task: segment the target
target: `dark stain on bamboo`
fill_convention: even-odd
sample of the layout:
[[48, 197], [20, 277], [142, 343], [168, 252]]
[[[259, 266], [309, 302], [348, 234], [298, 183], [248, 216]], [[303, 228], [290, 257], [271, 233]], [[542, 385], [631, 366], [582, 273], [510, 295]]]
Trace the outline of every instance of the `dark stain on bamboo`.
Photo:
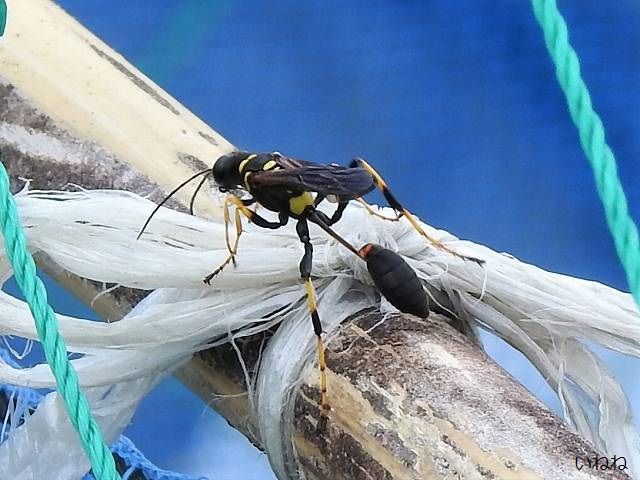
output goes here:
[[218, 146], [219, 144], [217, 140], [211, 135], [201, 131], [199, 131], [198, 134], [204, 139], [214, 146]]
[[392, 480], [393, 476], [384, 466], [371, 456], [355, 438], [336, 427], [332, 422], [330, 418], [323, 432], [318, 432], [317, 423], [314, 419], [320, 419], [319, 393], [312, 388], [302, 385], [302, 394], [309, 394], [311, 397], [298, 396], [295, 405], [296, 432], [321, 451], [321, 460], [316, 457], [298, 457], [299, 462], [305, 471], [314, 473], [317, 478], [348, 478], [354, 480], [369, 480], [373, 479]]
[[200, 171], [211, 168], [213, 166], [210, 164], [205, 162], [199, 158], [191, 154], [180, 152], [178, 154], [178, 159], [183, 163], [196, 172], [196, 171]]
[[397, 432], [391, 430], [378, 423], [370, 423], [365, 427], [365, 431], [374, 438], [404, 466], [413, 469], [416, 465], [418, 460], [417, 456], [414, 452], [407, 448], [405, 444], [400, 437]]
[[180, 115], [180, 113], [168, 100], [163, 97], [153, 88], [149, 85], [141, 78], [136, 75], [121, 63], [117, 60], [93, 44], [88, 45], [102, 58], [106, 60], [119, 71], [125, 75], [131, 82], [150, 96], [161, 105], [176, 115]]

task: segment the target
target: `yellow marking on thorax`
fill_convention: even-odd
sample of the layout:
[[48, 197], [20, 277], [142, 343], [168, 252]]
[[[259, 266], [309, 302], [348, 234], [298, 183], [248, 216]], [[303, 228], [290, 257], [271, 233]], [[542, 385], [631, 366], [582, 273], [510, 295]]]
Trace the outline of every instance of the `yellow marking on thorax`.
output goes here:
[[306, 207], [313, 205], [313, 197], [310, 192], [305, 192], [295, 197], [289, 198], [289, 208], [290, 212], [296, 215], [301, 215], [304, 211]]
[[245, 159], [240, 162], [238, 169], [240, 173], [241, 173], [248, 162], [253, 159], [257, 157], [257, 154], [252, 154], [248, 156]]
[[273, 160], [269, 160], [271, 161], [266, 162], [263, 167], [262, 167], [264, 171], [267, 171], [272, 169], [277, 166], [277, 163]]
[[249, 186], [248, 181], [248, 177], [254, 172], [248, 171], [250, 172], [246, 172], [244, 176], [244, 181], [245, 187], [248, 191], [250, 189]]

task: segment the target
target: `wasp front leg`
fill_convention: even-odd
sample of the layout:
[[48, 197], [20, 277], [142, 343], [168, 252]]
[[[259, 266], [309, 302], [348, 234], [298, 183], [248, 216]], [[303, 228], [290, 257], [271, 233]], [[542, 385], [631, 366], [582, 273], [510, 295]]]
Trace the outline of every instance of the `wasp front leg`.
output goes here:
[[309, 308], [314, 331], [317, 339], [317, 349], [320, 378], [322, 416], [326, 417], [330, 409], [328, 400], [326, 368], [324, 343], [322, 337], [322, 327], [319, 315], [317, 309], [317, 301], [314, 287], [310, 279], [312, 266], [313, 247], [310, 240], [308, 225], [306, 219], [300, 219], [296, 226], [296, 230], [301, 241], [304, 244], [305, 252], [299, 266], [301, 275], [305, 285], [308, 308]]
[[237, 207], [234, 210], [236, 230], [236, 238], [233, 249], [231, 246], [229, 231], [230, 216], [229, 213], [229, 204], [233, 202], [230, 201], [230, 196], [226, 196], [223, 209], [223, 217], [225, 229], [225, 240], [227, 248], [229, 252], [229, 257], [223, 265], [226, 265], [230, 259], [235, 267], [235, 255], [239, 241], [239, 238], [242, 232], [242, 227], [240, 215], [240, 212]]
[[[223, 213], [225, 225], [225, 239], [229, 254], [223, 263], [211, 273], [204, 278], [204, 283], [210, 284], [211, 280], [223, 270], [229, 263], [233, 262], [234, 266], [236, 265], [235, 258], [237, 251], [240, 237], [242, 233], [242, 228], [241, 213], [253, 223], [263, 228], [276, 229], [286, 225], [288, 218], [286, 215], [280, 214], [278, 222], [270, 222], [248, 208], [248, 205], [255, 203], [255, 199], [241, 199], [234, 195], [228, 195], [225, 200]], [[234, 217], [235, 215], [236, 236], [235, 241], [233, 246], [231, 246], [228, 226], [230, 222], [229, 207], [230, 204], [235, 207]]]
[[[484, 260], [460, 254], [449, 248], [440, 241], [429, 236], [415, 218], [395, 197], [391, 192], [383, 178], [364, 160], [356, 157], [351, 163], [349, 167], [359, 167], [368, 171], [372, 176], [376, 187], [380, 189], [383, 195], [389, 204], [396, 212], [397, 218], [388, 218], [386, 219], [395, 221], [404, 215], [418, 233], [429, 241], [432, 245], [453, 255], [459, 258], [472, 261], [481, 265], [485, 263]], [[371, 214], [372, 210], [370, 206], [368, 210]]]
[[229, 253], [224, 262], [217, 268], [203, 279], [204, 283], [209, 284], [213, 278], [217, 275], [231, 262], [236, 266], [235, 256], [237, 252], [240, 237], [242, 233], [242, 223], [240, 214], [241, 210], [236, 207], [234, 212], [236, 231], [236, 237], [232, 248], [229, 237], [229, 226], [230, 220], [228, 203], [232, 203], [225, 200], [224, 209], [225, 237], [226, 243]]

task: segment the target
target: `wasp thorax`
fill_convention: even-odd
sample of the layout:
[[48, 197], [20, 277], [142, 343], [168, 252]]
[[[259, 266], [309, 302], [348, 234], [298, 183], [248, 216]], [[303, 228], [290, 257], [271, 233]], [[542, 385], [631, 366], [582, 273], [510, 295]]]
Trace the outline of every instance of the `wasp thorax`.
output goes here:
[[212, 170], [213, 177], [218, 186], [221, 191], [225, 191], [241, 187], [243, 183], [243, 179], [240, 170], [240, 165], [250, 154], [246, 152], [232, 152], [218, 158], [214, 163]]

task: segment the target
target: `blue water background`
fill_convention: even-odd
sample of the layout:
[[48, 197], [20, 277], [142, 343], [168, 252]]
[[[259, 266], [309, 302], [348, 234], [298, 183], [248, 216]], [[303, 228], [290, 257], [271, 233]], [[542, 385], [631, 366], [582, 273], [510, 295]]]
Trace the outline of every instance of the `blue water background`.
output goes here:
[[[378, 1], [246, 2], [187, 0], [92, 0], [60, 0], [65, 9], [233, 143], [248, 150], [274, 150], [313, 161], [345, 163], [354, 156], [364, 156], [377, 166], [405, 203], [428, 223], [553, 271], [593, 279], [626, 291], [625, 275], [616, 257], [592, 177], [527, 0], [427, 1]], [[640, 219], [640, 137], [640, 3], [630, 0], [610, 2], [576, 0], [558, 2], [568, 21], [571, 39], [578, 52], [595, 107], [603, 119], [635, 219]], [[127, 433], [151, 460], [165, 468], [220, 479], [272, 479], [265, 458], [175, 380], [169, 378], [144, 401]], [[556, 411], [559, 405], [544, 382], [519, 355], [487, 336], [487, 350]], [[639, 361], [607, 353], [610, 366], [625, 386], [638, 413], [640, 393], [634, 377]], [[65, 313], [89, 317], [92, 313], [57, 288], [52, 294], [56, 308]]]

